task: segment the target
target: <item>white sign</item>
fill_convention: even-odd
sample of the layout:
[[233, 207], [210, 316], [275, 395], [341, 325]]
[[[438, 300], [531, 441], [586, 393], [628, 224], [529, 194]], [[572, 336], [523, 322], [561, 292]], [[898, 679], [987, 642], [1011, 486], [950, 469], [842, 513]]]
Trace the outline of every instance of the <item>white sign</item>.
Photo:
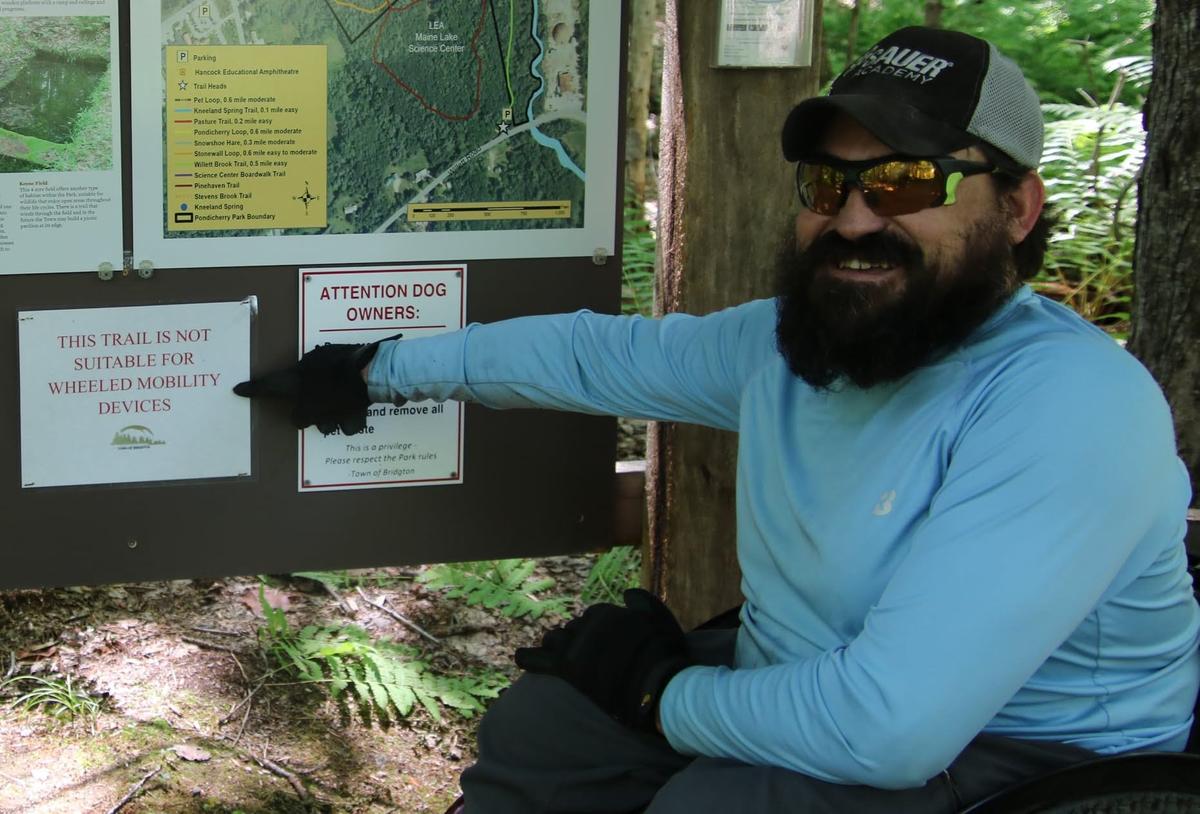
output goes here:
[[0, 2], [0, 184], [0, 274], [97, 271], [105, 263], [120, 269], [122, 263], [122, 207], [120, 137], [121, 101], [118, 65], [118, 17], [116, 0], [26, 0], [16, 3]]
[[[466, 266], [460, 263], [424, 266], [300, 269], [300, 339], [303, 353], [325, 343], [366, 343], [402, 334], [402, 341], [459, 329], [465, 322]], [[312, 426], [301, 432], [299, 451], [299, 488], [300, 492], [462, 483], [463, 407], [460, 403], [423, 401], [401, 405], [381, 404], [370, 407], [366, 431], [348, 437], [337, 433], [325, 436]]]
[[813, 10], [809, 0], [722, 0], [718, 31], [717, 64], [726, 67], [798, 67], [811, 65]]
[[249, 330], [254, 301], [19, 312], [22, 486], [39, 487], [248, 476], [250, 472], [250, 401], [232, 394], [232, 385], [249, 377]]

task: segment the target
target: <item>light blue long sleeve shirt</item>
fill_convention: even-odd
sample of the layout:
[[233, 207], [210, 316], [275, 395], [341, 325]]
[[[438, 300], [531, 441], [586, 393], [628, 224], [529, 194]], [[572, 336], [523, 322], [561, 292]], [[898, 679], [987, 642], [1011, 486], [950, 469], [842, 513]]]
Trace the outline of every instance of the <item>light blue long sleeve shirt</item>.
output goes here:
[[784, 767], [829, 781], [895, 788], [919, 786], [946, 767], [978, 732], [1075, 744], [1107, 754], [1136, 749], [1182, 750], [1200, 677], [1200, 608], [1194, 600], [1183, 547], [1190, 482], [1176, 451], [1170, 412], [1156, 383], [1133, 357], [1074, 313], [1023, 288], [959, 348], [892, 384], [816, 391], [791, 373], [774, 345], [775, 302], [760, 300], [703, 317], [674, 315], [658, 320], [581, 313], [516, 319], [415, 341], [383, 343], [368, 374], [372, 400], [462, 399], [497, 407], [540, 407], [696, 423], [739, 432], [737, 487], [738, 550], [745, 601], [733, 668], [689, 667], [670, 681], [659, 706], [663, 731], [676, 751]]

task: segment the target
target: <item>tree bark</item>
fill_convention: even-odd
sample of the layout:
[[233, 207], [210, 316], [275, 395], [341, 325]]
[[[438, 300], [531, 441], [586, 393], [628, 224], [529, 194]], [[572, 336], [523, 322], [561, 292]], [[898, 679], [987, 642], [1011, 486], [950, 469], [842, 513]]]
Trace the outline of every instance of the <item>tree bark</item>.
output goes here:
[[[794, 216], [796, 203], [791, 167], [782, 156], [779, 138], [783, 121], [793, 105], [817, 91], [817, 69], [743, 70], [713, 68], [718, 18], [716, 0], [668, 0], [665, 24], [663, 126], [660, 140], [659, 225], [660, 276], [658, 311], [702, 314], [772, 293], [776, 251]], [[735, 474], [737, 435], [683, 424], [653, 425], [649, 437], [646, 583], [668, 602], [686, 628], [742, 600], [736, 559]], [[815, 11], [814, 53], [820, 53], [820, 3]]]
[[645, 201], [648, 182], [648, 164], [649, 152], [647, 124], [654, 70], [654, 41], [657, 0], [629, 0], [630, 17], [628, 39], [628, 73], [626, 105], [626, 149], [625, 186], [630, 200], [639, 207]]
[[942, 0], [926, 0], [924, 8], [924, 25], [933, 28], [940, 28], [943, 9], [943, 4]]
[[1200, 148], [1200, 62], [1194, 57], [1200, 47], [1200, 11], [1193, 0], [1159, 0], [1152, 31], [1154, 64], [1152, 82], [1144, 112], [1147, 141], [1141, 180], [1134, 269], [1135, 289], [1130, 350], [1145, 364], [1164, 390], [1173, 411], [1181, 456], [1188, 468], [1192, 480], [1193, 506], [1200, 506], [1200, 277], [1196, 272], [1196, 261], [1200, 254], [1200, 214], [1195, 206], [1200, 199], [1200, 169], [1194, 160]]
[[856, 56], [857, 42], [861, 18], [862, 7], [865, 0], [855, 0], [850, 11], [850, 17], [847, 36], [847, 49], [845, 66], [848, 67], [852, 64]]

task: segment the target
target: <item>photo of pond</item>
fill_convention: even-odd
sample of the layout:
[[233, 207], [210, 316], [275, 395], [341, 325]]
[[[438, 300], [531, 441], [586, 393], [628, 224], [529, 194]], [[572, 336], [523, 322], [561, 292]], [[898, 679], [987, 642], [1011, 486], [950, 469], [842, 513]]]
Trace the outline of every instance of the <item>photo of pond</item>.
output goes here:
[[0, 17], [0, 173], [110, 169], [113, 165], [110, 23], [106, 17]]

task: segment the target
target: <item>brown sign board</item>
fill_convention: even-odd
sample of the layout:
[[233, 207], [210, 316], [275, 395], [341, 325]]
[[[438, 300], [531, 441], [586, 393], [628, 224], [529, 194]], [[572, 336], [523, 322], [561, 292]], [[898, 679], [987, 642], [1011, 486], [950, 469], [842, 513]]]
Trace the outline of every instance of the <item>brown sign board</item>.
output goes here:
[[[5, 452], [0, 469], [0, 513], [7, 519], [0, 589], [382, 566], [580, 552], [613, 544], [616, 426], [612, 418], [530, 410], [495, 411], [467, 404], [460, 485], [300, 493], [297, 488], [298, 438], [283, 406], [254, 402], [251, 411], [251, 472], [249, 477], [27, 488], [22, 484], [20, 372], [17, 313], [43, 310], [230, 302], [257, 297], [257, 313], [251, 327], [250, 368], [255, 374], [289, 364], [297, 358], [299, 267], [293, 266], [158, 268], [143, 277], [129, 264], [106, 281], [95, 272], [0, 275], [3, 309], [11, 329], [0, 333], [0, 379], [10, 384], [0, 391], [0, 434]], [[529, 314], [566, 312], [584, 308], [613, 314], [620, 306], [620, 205], [613, 231], [617, 254], [599, 263], [594, 257], [468, 259], [466, 322], [488, 322]], [[124, 229], [123, 242], [129, 258], [133, 248], [131, 121], [128, 103], [122, 112]], [[121, 77], [122, 97], [129, 99], [130, 77], [129, 7], [121, 3]], [[620, 173], [620, 150], [617, 165], [588, 171]], [[421, 262], [421, 257], [405, 257], [396, 262]]]

